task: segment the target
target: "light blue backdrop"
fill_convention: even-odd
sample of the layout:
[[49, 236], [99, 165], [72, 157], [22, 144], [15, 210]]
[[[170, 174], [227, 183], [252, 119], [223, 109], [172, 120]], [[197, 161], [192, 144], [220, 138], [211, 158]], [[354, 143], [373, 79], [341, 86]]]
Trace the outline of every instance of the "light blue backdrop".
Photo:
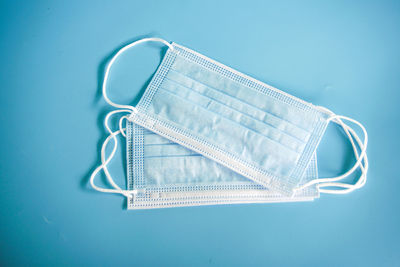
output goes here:
[[[0, 265], [44, 265], [145, 266], [295, 266], [400, 266], [399, 166], [400, 72], [400, 1], [174, 1], [1, 1], [0, 8], [0, 139]], [[370, 162], [369, 180], [364, 188], [348, 195], [338, 196], [325, 195], [311, 203], [262, 204], [127, 211], [124, 197], [93, 192], [88, 185], [88, 175], [99, 162], [100, 146], [106, 135], [102, 123], [105, 113], [111, 109], [102, 99], [99, 88], [105, 64], [110, 55], [123, 45], [142, 36], [157, 36], [182, 44], [310, 102], [328, 107], [338, 113], [353, 117], [365, 124], [370, 136], [369, 156]], [[160, 60], [162, 51], [155, 46], [142, 45], [118, 61], [111, 78], [111, 97], [120, 102], [133, 104]], [[336, 127], [330, 126], [319, 149], [320, 175], [335, 175], [351, 166], [352, 160], [348, 144]], [[110, 168], [118, 177], [119, 184], [124, 185], [123, 148]]]

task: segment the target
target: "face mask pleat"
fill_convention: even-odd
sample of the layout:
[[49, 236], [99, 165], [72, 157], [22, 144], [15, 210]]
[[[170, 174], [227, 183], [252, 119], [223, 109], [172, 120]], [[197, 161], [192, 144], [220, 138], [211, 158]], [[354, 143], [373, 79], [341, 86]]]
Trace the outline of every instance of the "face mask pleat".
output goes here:
[[269, 112], [256, 107], [252, 106], [245, 102], [215, 88], [210, 87], [191, 79], [182, 79], [182, 74], [179, 73], [171, 69], [165, 78], [161, 87], [164, 88], [168, 86], [170, 88], [179, 87], [180, 89], [185, 88], [192, 90], [234, 110], [271, 126], [292, 137], [305, 142], [308, 140], [309, 135], [308, 131], [285, 120]]
[[229, 107], [216, 100], [182, 86], [173, 83], [166, 79], [158, 90], [164, 90], [188, 101], [218, 115], [223, 117], [264, 136], [298, 153], [300, 153], [306, 142], [277, 129], [277, 128], [247, 115]]
[[197, 153], [190, 150], [185, 149], [181, 146], [174, 144], [170, 143], [172, 144], [155, 144], [145, 145], [144, 149], [145, 157], [146, 158], [152, 158], [166, 156], [176, 157], [183, 156], [197, 156], [201, 155]]
[[[289, 167], [296, 165], [299, 157], [299, 153], [256, 132], [221, 116], [217, 116], [211, 111], [200, 106], [190, 104], [190, 102], [176, 95], [170, 93], [164, 90], [159, 90], [153, 99], [152, 105], [149, 108], [149, 112], [156, 114], [160, 118], [173, 121], [189, 131], [197, 133], [203, 138], [211, 143], [220, 147], [225, 150], [229, 150], [235, 153], [235, 155], [245, 160], [250, 161], [257, 162], [259, 166], [269, 170], [272, 174], [286, 176], [293, 170]], [[239, 143], [237, 140], [243, 140]], [[173, 106], [169, 105], [173, 102]]]
[[173, 143], [173, 142], [154, 133], [146, 130], [144, 133], [144, 135], [146, 139], [146, 145], [159, 144], [168, 144]]
[[302, 129], [308, 131], [312, 130], [316, 118], [315, 114], [303, 111], [286, 104], [282, 105], [282, 102], [276, 99], [258, 91], [250, 88], [220, 74], [210, 70], [188, 59], [178, 55], [171, 67], [171, 71], [165, 76], [168, 78], [178, 73], [182, 74], [179, 80], [190, 82], [196, 82], [235, 98], [245, 103], [251, 103], [251, 105], [265, 112], [267, 112], [289, 123], [293, 124]]
[[152, 134], [144, 134], [144, 156], [145, 176], [148, 177], [147, 183], [160, 185], [185, 183], [183, 184], [198, 183], [196, 184], [206, 183], [227, 182], [238, 181], [250, 184], [250, 180], [245, 178], [226, 168], [190, 150], [159, 136]]
[[[220, 184], [226, 182], [240, 182], [248, 185], [251, 182], [247, 179], [238, 175], [226, 168], [219, 168], [217, 164], [206, 158], [199, 155], [195, 156], [185, 155], [187, 156], [169, 156], [145, 158], [145, 166], [147, 166], [144, 173], [147, 178], [148, 185], [157, 184], [157, 185], [174, 184], [194, 184], [198, 185], [205, 184], [213, 184], [217, 183]], [[190, 168], [185, 167], [190, 165]]]

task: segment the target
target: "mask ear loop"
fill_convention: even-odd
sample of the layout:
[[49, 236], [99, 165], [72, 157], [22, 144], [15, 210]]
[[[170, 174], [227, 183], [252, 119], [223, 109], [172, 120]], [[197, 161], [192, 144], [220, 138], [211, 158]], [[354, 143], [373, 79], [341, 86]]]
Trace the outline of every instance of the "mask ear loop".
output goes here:
[[[115, 183], [110, 174], [108, 170], [107, 166], [111, 160], [114, 156], [118, 145], [118, 142], [116, 136], [119, 134], [123, 133], [122, 123], [121, 122], [126, 116], [122, 117], [119, 124], [121, 129], [113, 132], [109, 126], [108, 121], [111, 116], [117, 113], [128, 112], [129, 114], [132, 110], [116, 110], [110, 112], [106, 115], [105, 122], [105, 126], [107, 130], [110, 134], [104, 142], [102, 146], [101, 153], [101, 158], [102, 164], [95, 169], [92, 174], [90, 178], [90, 183], [92, 187], [96, 190], [101, 192], [112, 193], [118, 193], [123, 195], [127, 197], [131, 197], [133, 195], [137, 193], [137, 190], [123, 190]], [[99, 187], [94, 184], [94, 179], [96, 175], [103, 169], [107, 179], [114, 189], [111, 189]], [[114, 146], [112, 151], [108, 157], [104, 156], [107, 154], [105, 153], [108, 143], [112, 138], [114, 142]]]
[[129, 49], [135, 46], [145, 42], [159, 42], [167, 46], [171, 49], [173, 50], [174, 49], [172, 45], [166, 41], [160, 38], [145, 38], [131, 43], [125, 46], [118, 51], [112, 58], [108, 64], [105, 71], [103, 83], [102, 88], [102, 90], [104, 98], [108, 104], [117, 108], [128, 109], [132, 111], [136, 112], [136, 108], [130, 105], [126, 105], [118, 104], [110, 100], [108, 96], [107, 95], [107, 85], [109, 77], [109, 75], [111, 67], [119, 56]]
[[[104, 142], [102, 146], [101, 153], [101, 158], [102, 164], [95, 169], [92, 174], [90, 178], [90, 183], [93, 188], [98, 191], [109, 193], [118, 193], [123, 195], [129, 197], [137, 193], [137, 190], [123, 190], [115, 183], [110, 174], [108, 170], [107, 166], [115, 154], [118, 144], [116, 136], [121, 134], [126, 137], [122, 124], [123, 120], [127, 118], [126, 115], [122, 117], [119, 122], [119, 130], [112, 132], [108, 124], [109, 117], [114, 114], [124, 112], [137, 112], [136, 108], [130, 105], [123, 105], [115, 103], [108, 98], [107, 93], [107, 85], [111, 68], [111, 67], [119, 56], [123, 54], [128, 49], [145, 42], [160, 42], [168, 47], [173, 50], [174, 48], [171, 44], [164, 40], [160, 38], [143, 38], [143, 39], [133, 42], [127, 45], [122, 48], [115, 54], [107, 65], [105, 72], [103, 81], [102, 90], [103, 96], [107, 103], [117, 108], [121, 108], [123, 110], [116, 110], [111, 112], [106, 115], [105, 122], [105, 126], [107, 130], [110, 134]], [[111, 189], [99, 187], [94, 184], [94, 179], [96, 175], [103, 169], [107, 179], [114, 189]], [[109, 142], [112, 138], [115, 144], [111, 153], [107, 158], [105, 155], [105, 151]]]
[[[361, 170], [361, 176], [354, 185], [346, 184], [344, 183], [328, 182], [318, 185], [319, 191], [323, 193], [340, 194], [345, 194], [351, 192], [364, 186], [366, 182], [367, 178], [367, 174], [369, 166], [367, 154], [365, 154], [363, 159], [359, 166]], [[353, 129], [350, 128], [339, 119], [336, 123], [342, 124], [340, 125], [346, 128], [351, 135], [347, 134], [353, 147], [355, 157], [358, 161], [360, 157], [358, 153], [355, 145], [353, 141], [352, 136], [353, 136], [357, 144], [361, 150], [365, 149], [360, 139]], [[320, 189], [324, 187], [340, 187], [345, 189], [340, 190], [328, 189]]]
[[119, 121], [119, 128], [122, 135], [126, 138], [125, 128], [123, 128], [122, 124], [125, 119], [127, 120], [128, 118], [128, 116], [123, 116]]
[[[362, 124], [355, 120], [344, 116], [336, 115], [328, 109], [322, 107], [318, 107], [331, 115], [327, 122], [332, 121], [338, 124], [342, 127], [349, 139], [352, 145], [353, 150], [357, 161], [352, 168], [345, 173], [339, 176], [330, 178], [322, 178], [313, 180], [297, 188], [296, 190], [300, 190], [314, 184], [319, 184], [317, 188], [330, 187], [340, 187], [346, 189], [340, 190], [336, 190], [322, 189], [318, 190], [323, 193], [339, 194], [343, 194], [348, 193], [362, 187], [366, 181], [366, 176], [368, 168], [368, 161], [366, 153], [367, 146], [368, 140], [368, 136], [366, 130]], [[359, 166], [362, 173], [361, 175], [355, 184], [336, 183], [336, 182], [345, 178], [354, 172]], [[358, 125], [362, 129], [364, 136], [364, 142], [362, 143], [360, 139], [353, 129], [341, 120], [346, 120]], [[360, 156], [358, 153], [357, 148], [354, 142], [353, 136], [355, 140], [361, 151]]]

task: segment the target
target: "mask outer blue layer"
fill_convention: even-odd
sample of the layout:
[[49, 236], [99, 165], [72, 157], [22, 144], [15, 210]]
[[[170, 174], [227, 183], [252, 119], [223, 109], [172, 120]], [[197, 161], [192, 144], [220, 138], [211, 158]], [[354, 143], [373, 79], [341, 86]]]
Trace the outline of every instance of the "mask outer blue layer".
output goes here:
[[[286, 197], [246, 178], [223, 166], [199, 154], [143, 128], [135, 124], [127, 122], [127, 130], [128, 190], [138, 190], [138, 194], [128, 199], [128, 209], [140, 209], [221, 204], [258, 203], [296, 201], [309, 201], [320, 196], [315, 185], [297, 192], [293, 198]], [[316, 160], [314, 155], [302, 179], [302, 184], [317, 178], [317, 169]]]
[[199, 153], [264, 186], [287, 196], [292, 196], [313, 156], [328, 123], [328, 115], [310, 104], [249, 77], [193, 51], [174, 43], [167, 51], [158, 69], [137, 106], [137, 111], [130, 115], [129, 120], [172, 141]]

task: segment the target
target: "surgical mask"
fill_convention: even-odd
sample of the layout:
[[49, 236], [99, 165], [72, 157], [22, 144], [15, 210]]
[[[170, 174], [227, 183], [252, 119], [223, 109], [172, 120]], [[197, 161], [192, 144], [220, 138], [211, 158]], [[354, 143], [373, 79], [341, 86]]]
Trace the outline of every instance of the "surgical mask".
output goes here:
[[[128, 209], [157, 208], [183, 206], [225, 204], [252, 203], [282, 202], [289, 201], [309, 201], [319, 196], [316, 186], [310, 186], [297, 192], [293, 198], [283, 196], [278, 193], [266, 188], [199, 154], [139, 126], [128, 121], [126, 130], [128, 169], [128, 188], [139, 192], [128, 199]], [[316, 159], [314, 155], [302, 179], [303, 184], [317, 178]]]
[[[319, 191], [329, 193], [347, 193], [364, 185], [368, 166], [366, 155], [367, 134], [363, 126], [355, 120], [342, 116], [335, 115], [330, 111], [305, 102], [229, 68], [195, 52], [176, 44], [170, 44], [158, 38], [148, 38], [133, 43], [123, 48], [116, 54], [107, 67], [103, 87], [104, 97], [109, 104], [119, 108], [126, 108], [131, 113], [128, 119], [172, 141], [188, 148], [275, 192], [288, 196], [294, 195], [296, 190], [300, 190], [314, 184], [318, 184]], [[107, 81], [110, 69], [116, 58], [129, 48], [146, 41], [158, 41], [170, 47], [137, 107], [117, 104], [111, 101], [106, 94]], [[307, 167], [310, 163], [324, 131], [330, 121], [337, 123], [343, 128], [353, 147], [357, 162], [349, 171], [342, 175], [333, 178], [315, 179], [301, 186], [299, 184]], [[362, 171], [360, 179], [353, 185], [336, 182], [355, 171], [359, 166]], [[341, 120], [350, 121], [360, 126], [364, 133], [363, 143], [352, 128]], [[116, 190], [124, 195], [137, 192], [133, 190]], [[343, 188], [339, 190], [320, 189], [324, 187]], [[103, 169], [108, 162], [105, 159], [99, 168]], [[358, 153], [354, 140], [362, 152]]]
[[[314, 184], [296, 192], [294, 197], [290, 198], [268, 189], [199, 154], [170, 141], [128, 121], [126, 129], [122, 127], [122, 122], [127, 116], [123, 116], [120, 121], [120, 127], [119, 133], [126, 137], [127, 155], [128, 191], [136, 193], [128, 196], [128, 209], [135, 209], [164, 208], [170, 207], [226, 204], [259, 203], [310, 201], [319, 196], [319, 192]], [[302, 180], [302, 185], [317, 178], [316, 156], [314, 155], [310, 164]], [[110, 177], [106, 165], [104, 169], [107, 177], [116, 189], [120, 189]], [[106, 118], [106, 126], [109, 130], [108, 120], [111, 116], [122, 111], [112, 111]]]

